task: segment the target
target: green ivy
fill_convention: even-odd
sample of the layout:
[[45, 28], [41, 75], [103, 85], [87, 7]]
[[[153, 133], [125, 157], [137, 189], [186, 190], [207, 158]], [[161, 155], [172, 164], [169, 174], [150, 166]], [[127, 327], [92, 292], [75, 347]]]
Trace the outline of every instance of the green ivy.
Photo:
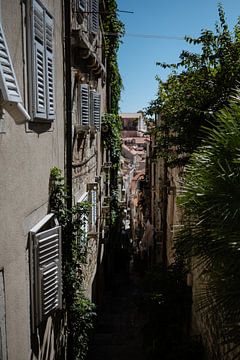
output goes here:
[[115, 0], [106, 0], [106, 5], [107, 13], [103, 20], [103, 26], [105, 34], [104, 41], [104, 47], [107, 63], [107, 88], [110, 89], [111, 97], [109, 107], [111, 112], [118, 115], [119, 109], [119, 104], [121, 93], [123, 86], [121, 76], [119, 71], [117, 55], [119, 47], [121, 42], [121, 38], [124, 33], [124, 26], [122, 22], [118, 19], [117, 10], [117, 4]]
[[118, 169], [121, 153], [121, 121], [119, 116], [114, 114], [105, 114], [102, 119], [103, 124], [106, 129], [106, 131], [103, 135], [103, 144], [105, 148], [109, 151], [110, 151], [111, 160], [113, 168], [114, 168]]
[[55, 213], [62, 228], [62, 241], [63, 278], [63, 289], [64, 299], [68, 317], [68, 357], [74, 360], [85, 360], [88, 348], [89, 337], [94, 324], [94, 320], [96, 316], [95, 309], [95, 305], [85, 298], [82, 287], [82, 267], [85, 262], [86, 264], [87, 246], [85, 239], [86, 235], [84, 232], [84, 221], [88, 216], [91, 205], [87, 201], [73, 206], [70, 210], [66, 207], [67, 201], [67, 191], [61, 171], [58, 167], [51, 168], [50, 179], [50, 197], [49, 201], [50, 211]]
[[103, 144], [106, 150], [110, 152], [110, 160], [112, 165], [110, 172], [110, 180], [111, 202], [111, 214], [110, 218], [111, 220], [111, 224], [114, 224], [117, 220], [119, 212], [118, 203], [118, 173], [120, 161], [121, 151], [122, 146], [121, 139], [121, 129], [122, 125], [121, 120], [119, 116], [114, 114], [105, 114], [102, 119], [103, 125], [106, 130], [103, 134]]

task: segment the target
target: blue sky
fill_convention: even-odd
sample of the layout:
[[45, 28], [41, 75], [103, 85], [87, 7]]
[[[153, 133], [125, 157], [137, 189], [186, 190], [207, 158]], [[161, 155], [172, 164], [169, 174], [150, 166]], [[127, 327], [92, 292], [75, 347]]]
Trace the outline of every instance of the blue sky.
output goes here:
[[[119, 10], [133, 11], [133, 14], [119, 13], [120, 18], [125, 25], [125, 30], [126, 34], [123, 39], [123, 43], [120, 47], [119, 54], [119, 66], [124, 86], [120, 107], [121, 112], [134, 112], [146, 108], [151, 100], [156, 97], [157, 87], [156, 75], [160, 76], [164, 81], [167, 77], [169, 70], [165, 70], [156, 65], [157, 61], [170, 63], [174, 63], [178, 61], [178, 57], [182, 49], [194, 51], [195, 48], [189, 46], [184, 40], [173, 39], [146, 38], [130, 36], [132, 34], [147, 34], [164, 36], [169, 37], [183, 37], [186, 35], [196, 37], [200, 35], [201, 29], [214, 29], [215, 24], [218, 19], [217, 5], [219, 1], [213, 0], [148, 0], [147, 2], [136, 0], [117, 0]], [[240, 16], [240, 0], [221, 0], [230, 29], [236, 24], [238, 16]]]

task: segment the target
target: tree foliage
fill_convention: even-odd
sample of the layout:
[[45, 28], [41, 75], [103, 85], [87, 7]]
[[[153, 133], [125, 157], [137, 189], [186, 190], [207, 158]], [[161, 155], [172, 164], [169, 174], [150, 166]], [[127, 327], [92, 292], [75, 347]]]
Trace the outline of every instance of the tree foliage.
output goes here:
[[185, 211], [187, 221], [179, 233], [176, 243], [177, 252], [185, 257], [194, 258], [195, 266], [199, 266], [203, 285], [198, 294], [199, 308], [206, 310], [211, 317], [218, 339], [216, 340], [239, 345], [240, 325], [240, 230], [240, 110], [240, 92], [238, 91], [237, 97], [230, 101], [230, 105], [219, 112], [214, 125], [206, 131], [206, 137], [201, 147], [193, 154], [190, 162], [186, 167], [186, 177], [184, 187], [184, 191], [179, 200]]
[[220, 4], [218, 9], [219, 17], [219, 22], [216, 26], [215, 31], [207, 30], [202, 30], [201, 34], [198, 38], [184, 37], [189, 44], [198, 45], [201, 49], [200, 54], [187, 51], [181, 51], [179, 63], [173, 64], [157, 63], [164, 68], [172, 68], [172, 73], [165, 82], [158, 78], [159, 84], [158, 98], [152, 102], [147, 112], [150, 114], [157, 112], [161, 115], [161, 125], [157, 126], [154, 130], [157, 140], [159, 153], [168, 160], [169, 164], [173, 166], [186, 162], [195, 149], [200, 145], [204, 134], [201, 130], [202, 126], [209, 126], [214, 120], [213, 114], [228, 104], [230, 96], [240, 80], [240, 21], [236, 24], [233, 35], [230, 31], [226, 22], [223, 9]]

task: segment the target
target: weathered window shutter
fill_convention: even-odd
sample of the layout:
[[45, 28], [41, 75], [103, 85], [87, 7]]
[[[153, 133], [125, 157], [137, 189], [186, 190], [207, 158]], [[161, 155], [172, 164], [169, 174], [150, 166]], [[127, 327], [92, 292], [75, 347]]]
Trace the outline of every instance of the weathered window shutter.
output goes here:
[[78, 7], [79, 10], [84, 12], [86, 8], [86, 0], [79, 0], [77, 1]]
[[89, 216], [89, 230], [90, 232], [94, 232], [96, 231], [97, 213], [97, 187], [98, 187], [97, 183], [90, 183], [87, 185], [88, 191], [88, 201], [90, 202], [91, 206], [91, 210]]
[[48, 119], [53, 119], [54, 117], [55, 111], [54, 96], [55, 98], [54, 89], [54, 74], [53, 53], [53, 19], [47, 14], [45, 14], [45, 23], [46, 27], [45, 34], [46, 59], [46, 78], [47, 100], [47, 115]]
[[92, 227], [95, 227], [96, 226], [97, 216], [97, 194], [96, 190], [91, 190], [91, 199], [92, 209], [91, 213], [92, 219]]
[[4, 102], [3, 101], [3, 106], [13, 118], [16, 123], [21, 123], [27, 121], [25, 120], [30, 120], [30, 116], [25, 109], [22, 104], [22, 100], [17, 82], [16, 76], [14, 70], [11, 60], [10, 54], [8, 49], [7, 44], [1, 23], [0, 24], [0, 88]]
[[88, 126], [89, 124], [89, 103], [89, 86], [86, 84], [81, 84], [80, 87], [80, 124], [84, 126]]
[[62, 284], [61, 253], [61, 226], [54, 226], [46, 230], [33, 231], [34, 229], [30, 232], [31, 240], [31, 251], [32, 283], [32, 289], [33, 327], [34, 329], [53, 311], [62, 307]]
[[95, 34], [98, 32], [99, 28], [99, 0], [92, 0], [91, 3], [91, 12], [90, 16], [91, 20], [91, 32]]
[[33, 66], [34, 66], [33, 71], [34, 75], [33, 88], [33, 116], [37, 118], [47, 118], [46, 88], [45, 49], [45, 32], [44, 10], [36, 0], [33, 3], [33, 59], [34, 57]]
[[[89, 219], [87, 215], [83, 214], [79, 217], [79, 221], [81, 224], [79, 240], [79, 246], [82, 247], [86, 246], [88, 237], [89, 225]], [[87, 202], [88, 200], [88, 193], [85, 193], [84, 196], [79, 199], [78, 203], [80, 204], [83, 202]]]
[[0, 82], [1, 80], [0, 86], [2, 93], [3, 99], [6, 101], [14, 102], [18, 103], [22, 101], [15, 74], [11, 60], [11, 59], [4, 34], [3, 29], [1, 23], [0, 26], [0, 72], [1, 76], [0, 77]]
[[98, 131], [100, 128], [101, 110], [101, 95], [98, 93], [94, 91], [91, 91], [91, 115], [92, 123], [97, 129]]
[[32, 67], [33, 77], [32, 86], [33, 98], [32, 103], [33, 117], [37, 119], [49, 120], [53, 120], [55, 115], [55, 99], [54, 101], [55, 93], [54, 89], [55, 81], [54, 76], [53, 47], [54, 43], [53, 30], [53, 19], [47, 11], [37, 0], [33, 0], [32, 30], [32, 60], [33, 64]]

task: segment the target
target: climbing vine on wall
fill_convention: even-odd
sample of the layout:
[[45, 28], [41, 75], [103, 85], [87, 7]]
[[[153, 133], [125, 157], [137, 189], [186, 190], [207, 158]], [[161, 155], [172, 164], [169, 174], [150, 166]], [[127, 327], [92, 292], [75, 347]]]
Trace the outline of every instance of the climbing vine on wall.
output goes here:
[[82, 265], [86, 262], [87, 248], [86, 235], [84, 229], [84, 224], [89, 214], [90, 206], [89, 202], [83, 202], [74, 206], [69, 210], [66, 205], [67, 199], [67, 192], [60, 168], [55, 167], [51, 169], [50, 180], [50, 194], [49, 205], [50, 211], [55, 213], [62, 228], [62, 235], [63, 285], [63, 291], [65, 306], [67, 311], [68, 325], [68, 357], [75, 360], [82, 360], [86, 358], [88, 347], [89, 337], [94, 324], [95, 314], [95, 306], [84, 296], [82, 288]]
[[106, 5], [107, 13], [103, 21], [103, 26], [105, 34], [104, 41], [105, 39], [105, 53], [107, 61], [107, 86], [110, 92], [109, 96], [110, 100], [109, 107], [111, 113], [118, 114], [119, 110], [119, 104], [121, 92], [123, 86], [121, 77], [118, 66], [117, 54], [121, 42], [121, 38], [124, 33], [124, 24], [118, 19], [117, 10], [117, 4], [115, 0], [106, 0]]
[[103, 144], [106, 149], [110, 154], [111, 167], [110, 174], [111, 207], [111, 218], [113, 224], [116, 219], [118, 211], [118, 173], [120, 161], [121, 151], [121, 121], [119, 116], [114, 114], [105, 114], [102, 120], [105, 130], [103, 133]]
[[105, 129], [106, 129], [105, 133], [103, 133], [103, 143], [105, 148], [110, 151], [111, 156], [111, 160], [113, 167], [114, 168], [118, 169], [119, 162], [121, 153], [121, 121], [119, 116], [114, 114], [105, 114], [102, 119], [103, 124]]

